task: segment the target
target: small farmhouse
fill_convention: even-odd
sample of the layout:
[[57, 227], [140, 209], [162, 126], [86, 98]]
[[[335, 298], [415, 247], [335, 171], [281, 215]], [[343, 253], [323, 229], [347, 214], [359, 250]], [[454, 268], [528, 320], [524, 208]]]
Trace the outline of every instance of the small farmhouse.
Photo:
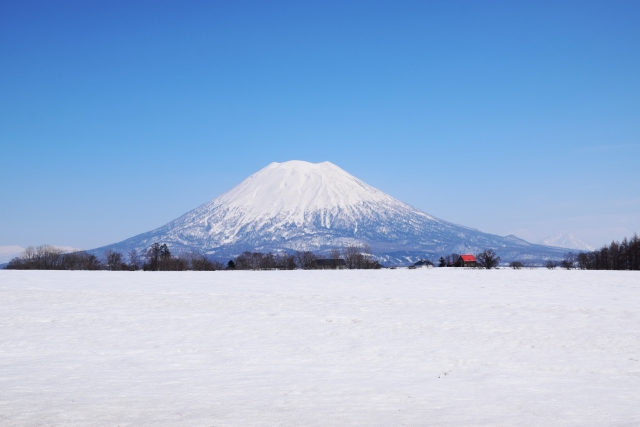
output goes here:
[[344, 259], [317, 259], [312, 262], [312, 269], [346, 269], [346, 263]]
[[462, 256], [461, 254], [455, 264], [456, 267], [475, 267], [477, 266], [477, 262], [475, 256], [470, 254], [463, 254]]

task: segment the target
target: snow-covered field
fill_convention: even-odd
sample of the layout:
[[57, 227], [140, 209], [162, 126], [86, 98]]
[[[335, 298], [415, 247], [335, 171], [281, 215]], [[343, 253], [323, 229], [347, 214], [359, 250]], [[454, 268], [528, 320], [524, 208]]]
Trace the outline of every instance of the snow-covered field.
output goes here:
[[432, 269], [428, 270], [212, 272], [34, 272], [0, 271], [0, 426], [515, 426], [640, 426], [640, 274], [633, 272]]

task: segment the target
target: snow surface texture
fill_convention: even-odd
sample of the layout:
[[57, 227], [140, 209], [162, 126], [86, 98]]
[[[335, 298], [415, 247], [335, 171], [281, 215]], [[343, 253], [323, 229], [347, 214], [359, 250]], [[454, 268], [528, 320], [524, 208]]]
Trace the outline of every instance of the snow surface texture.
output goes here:
[[538, 243], [543, 245], [560, 247], [565, 248], [574, 249], [584, 251], [591, 251], [595, 250], [595, 248], [572, 234], [561, 232], [559, 232], [540, 241]]
[[424, 269], [420, 270], [344, 271], [194, 272], [173, 273], [0, 271], [0, 426], [13, 426], [403, 426], [640, 426], [640, 280], [634, 272], [585, 271]]
[[239, 254], [245, 250], [272, 252], [300, 250], [325, 251], [353, 244], [369, 244], [382, 261], [405, 263], [449, 253], [475, 253], [488, 248], [498, 251], [504, 260], [557, 259], [566, 251], [555, 248], [531, 244], [514, 236], [500, 237], [438, 219], [406, 204], [370, 186], [329, 162], [314, 164], [302, 161], [291, 161], [283, 163], [273, 163], [248, 178], [228, 192], [156, 230], [136, 236], [119, 243], [94, 250], [99, 256], [108, 248], [127, 253], [131, 249], [144, 252], [153, 242], [167, 243], [175, 251], [197, 250], [223, 258]]

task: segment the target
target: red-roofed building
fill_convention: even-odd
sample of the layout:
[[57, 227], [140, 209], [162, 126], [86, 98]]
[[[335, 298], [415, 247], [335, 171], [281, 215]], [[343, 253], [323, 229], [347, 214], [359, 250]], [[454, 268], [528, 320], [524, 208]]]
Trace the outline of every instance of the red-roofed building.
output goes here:
[[460, 255], [455, 265], [458, 267], [476, 267], [477, 265], [477, 261], [474, 255], [468, 254], [462, 254], [464, 255]]

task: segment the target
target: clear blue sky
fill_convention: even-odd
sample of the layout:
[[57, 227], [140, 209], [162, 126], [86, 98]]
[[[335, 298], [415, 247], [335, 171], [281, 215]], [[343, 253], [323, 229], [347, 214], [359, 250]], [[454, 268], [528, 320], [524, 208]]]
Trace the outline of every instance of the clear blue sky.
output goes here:
[[51, 2], [0, 2], [0, 245], [52, 244], [91, 248], [121, 240], [156, 227], [217, 196], [274, 160], [331, 161], [368, 183], [437, 217], [500, 235], [514, 234], [532, 241], [566, 230], [597, 246], [640, 230], [640, 2], [510, 2], [343, 2], [137, 2], [101, 1]]

